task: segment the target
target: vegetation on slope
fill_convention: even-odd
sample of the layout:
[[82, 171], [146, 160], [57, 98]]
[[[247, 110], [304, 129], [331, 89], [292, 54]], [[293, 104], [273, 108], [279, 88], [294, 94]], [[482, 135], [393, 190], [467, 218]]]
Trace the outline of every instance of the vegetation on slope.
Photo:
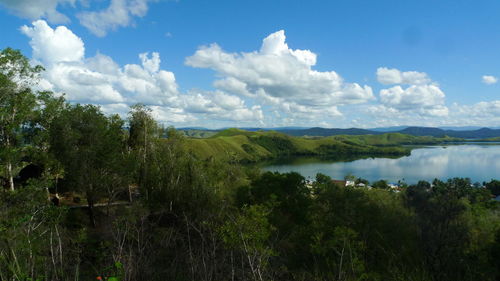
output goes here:
[[422, 136], [415, 136], [406, 134], [398, 133], [386, 133], [379, 135], [369, 135], [347, 136], [338, 136], [332, 137], [336, 139], [344, 141], [348, 143], [354, 143], [360, 145], [386, 146], [409, 145], [432, 145], [450, 142], [454, 142], [463, 141], [463, 139], [458, 138], [454, 138], [446, 136], [442, 137]]
[[199, 139], [192, 138], [187, 140], [187, 145], [194, 155], [201, 159], [215, 158], [222, 159], [232, 159], [241, 162], [253, 162], [287, 156], [327, 156], [358, 155], [406, 155], [410, 152], [409, 148], [402, 147], [401, 145], [408, 145], [437, 144], [458, 139], [449, 138], [417, 137], [395, 133], [391, 133], [379, 135], [347, 136], [321, 137], [310, 138], [289, 136], [282, 133], [270, 131], [265, 132], [261, 131], [254, 132], [237, 129], [226, 129], [209, 138]]
[[475, 140], [475, 141], [480, 142], [500, 142], [500, 137], [496, 137], [492, 138], [488, 138], [479, 140]]
[[[449, 137], [453, 138], [476, 139], [500, 137], [500, 129], [493, 129], [487, 128], [464, 130], [458, 130], [429, 127], [407, 127], [397, 130], [391, 131], [389, 132], [415, 136], [427, 136], [441, 138]], [[355, 136], [356, 135], [380, 135], [386, 133], [382, 131], [354, 128], [343, 129], [337, 128], [325, 128], [316, 127], [312, 128], [278, 128], [270, 129], [248, 128], [249, 131], [270, 131], [272, 130], [292, 136], [301, 137], [321, 137], [345, 135]], [[193, 137], [208, 137], [214, 135], [221, 130], [181, 129], [186, 136]]]
[[195, 138], [206, 138], [214, 136], [216, 133], [217, 135], [217, 131], [210, 130], [192, 129], [177, 129], [179, 132], [188, 137]]

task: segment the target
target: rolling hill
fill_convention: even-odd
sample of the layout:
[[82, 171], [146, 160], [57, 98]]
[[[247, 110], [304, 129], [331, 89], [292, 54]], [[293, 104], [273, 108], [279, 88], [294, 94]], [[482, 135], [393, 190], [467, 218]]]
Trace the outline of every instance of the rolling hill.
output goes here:
[[[348, 128], [350, 129], [328, 128], [322, 128], [318, 127], [308, 128], [290, 128], [285, 127], [281, 128], [250, 128], [247, 131], [257, 132], [262, 131], [276, 131], [291, 136], [301, 137], [306, 136], [322, 136], [320, 137], [343, 135], [379, 135], [389, 133], [387, 132], [405, 134], [415, 136], [429, 136], [442, 138], [446, 136], [455, 138], [474, 139], [480, 139], [500, 137], [500, 129], [483, 128], [470, 130], [462, 129], [456, 129], [454, 130], [430, 127], [399, 127], [372, 129]], [[224, 130], [210, 130], [208, 129], [198, 130], [190, 128], [188, 129], [179, 129], [186, 135], [190, 137], [196, 137], [203, 138], [212, 136]]]
[[375, 156], [384, 155], [396, 155], [401, 156], [409, 154], [411, 150], [400, 145], [409, 144], [436, 144], [456, 140], [449, 138], [417, 137], [395, 133], [376, 135], [348, 136], [348, 135], [324, 137], [298, 137], [290, 136], [280, 132], [270, 131], [265, 132], [261, 131], [254, 132], [237, 129], [228, 129], [219, 132], [215, 135], [208, 138], [190, 138], [186, 140], [188, 148], [194, 155], [201, 159], [216, 158], [226, 160], [230, 159], [240, 162], [254, 162], [281, 157], [294, 156], [326, 156], [331, 157], [353, 155], [371, 155]]

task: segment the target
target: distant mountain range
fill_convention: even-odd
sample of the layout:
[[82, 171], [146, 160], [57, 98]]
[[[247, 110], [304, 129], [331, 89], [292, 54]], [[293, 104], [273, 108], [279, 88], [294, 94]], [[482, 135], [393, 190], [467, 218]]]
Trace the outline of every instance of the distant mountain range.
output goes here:
[[[485, 127], [475, 126], [445, 126], [441, 127], [436, 127], [443, 130], [464, 131], [471, 131], [478, 130], [483, 128]], [[420, 127], [418, 126], [395, 126], [391, 127], [385, 127], [371, 128], [367, 130], [385, 132], [394, 132], [403, 130], [410, 127]], [[490, 129], [500, 129], [500, 127], [487, 127]]]
[[[500, 137], [500, 128], [494, 128], [460, 127], [447, 127], [443, 128], [427, 127], [416, 127], [398, 126], [400, 127], [376, 128], [370, 129], [350, 128], [346, 129], [336, 128], [327, 128], [315, 127], [311, 128], [297, 127], [261, 128], [239, 128], [248, 131], [257, 131], [259, 130], [268, 131], [272, 130], [293, 136], [322, 136], [345, 135], [363, 135], [372, 134], [372, 135], [388, 133], [389, 132], [406, 134], [416, 136], [427, 136], [442, 137], [446, 136], [469, 139], [479, 139]], [[179, 128], [178, 130], [184, 131], [188, 135], [190, 135], [194, 132], [198, 132], [198, 137], [200, 137], [199, 132], [212, 132], [214, 133], [225, 129], [219, 129], [215, 130], [198, 127], [191, 127], [189, 128]], [[211, 134], [204, 134], [204, 136], [208, 136]]]
[[479, 139], [500, 137], [500, 129], [483, 128], [471, 130], [453, 130], [430, 127], [416, 127], [396, 128], [396, 130], [380, 129], [377, 130], [373, 129], [370, 130], [366, 129], [353, 128], [347, 129], [329, 129], [316, 127], [316, 128], [293, 130], [278, 130], [278, 131], [289, 135], [298, 136], [321, 136], [344, 135], [355, 135], [378, 134], [388, 133], [389, 132], [406, 134], [416, 136], [427, 136], [442, 137], [446, 136], [453, 137], [471, 139]]

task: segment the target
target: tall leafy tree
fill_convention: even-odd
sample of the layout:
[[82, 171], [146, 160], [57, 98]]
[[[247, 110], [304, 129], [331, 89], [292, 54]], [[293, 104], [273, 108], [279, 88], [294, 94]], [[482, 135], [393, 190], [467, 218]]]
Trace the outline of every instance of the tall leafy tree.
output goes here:
[[130, 111], [128, 120], [129, 124], [129, 133], [128, 144], [135, 159], [138, 167], [137, 180], [139, 184], [146, 192], [146, 199], [149, 195], [148, 188], [149, 187], [145, 186], [148, 179], [149, 172], [147, 163], [153, 152], [155, 144], [161, 133], [160, 128], [157, 123], [153, 118], [151, 114], [151, 109], [142, 104], [137, 104], [132, 106]]
[[0, 52], [0, 157], [2, 164], [5, 168], [5, 173], [7, 177], [9, 188], [14, 191], [14, 171], [16, 163], [18, 163], [22, 152], [22, 140], [23, 126], [26, 126], [33, 115], [37, 104], [36, 97], [31, 88], [37, 81], [38, 75], [44, 69], [40, 66], [31, 66], [27, 58], [23, 56], [21, 52], [10, 48], [6, 48]]
[[471, 243], [468, 223], [464, 216], [470, 207], [467, 198], [471, 195], [472, 189], [470, 179], [453, 178], [446, 182], [434, 180], [432, 186], [429, 183], [422, 181], [416, 185], [409, 188], [406, 194], [408, 206], [413, 209], [416, 215], [416, 222], [419, 232], [421, 246], [425, 253], [425, 264], [431, 276], [436, 280], [470, 280], [468, 274], [476, 275], [472, 268], [468, 268], [467, 256], [468, 252], [467, 246]]
[[106, 193], [109, 186], [122, 187], [126, 186], [126, 172], [122, 169], [125, 155], [125, 135], [123, 129], [123, 121], [117, 116], [106, 117], [97, 106], [89, 105], [76, 105], [70, 107], [54, 120], [51, 128], [50, 137], [51, 149], [56, 158], [62, 163], [65, 171], [65, 178], [75, 189], [84, 193], [86, 197], [88, 206], [91, 223], [95, 226], [94, 207], [95, 203]]
[[491, 193], [491, 194], [495, 196], [499, 196], [500, 194], [500, 180], [491, 180], [490, 182], [485, 184], [485, 186]]

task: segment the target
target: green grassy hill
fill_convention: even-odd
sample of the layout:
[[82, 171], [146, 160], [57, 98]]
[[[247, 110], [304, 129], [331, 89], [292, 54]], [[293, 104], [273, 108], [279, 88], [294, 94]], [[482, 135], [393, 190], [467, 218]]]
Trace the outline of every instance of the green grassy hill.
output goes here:
[[500, 142], [500, 137], [496, 137], [492, 138], [489, 138], [477, 140], [474, 141], [481, 142]]
[[410, 153], [410, 149], [400, 145], [415, 144], [436, 144], [454, 140], [449, 138], [418, 137], [394, 133], [375, 135], [317, 137], [313, 138], [295, 137], [272, 131], [262, 131], [254, 132], [237, 129], [226, 129], [209, 138], [187, 138], [188, 150], [201, 159], [206, 159], [212, 157], [222, 159], [232, 159], [242, 162], [254, 162], [286, 156], [334, 156], [357, 155], [406, 155]]
[[334, 136], [335, 139], [348, 143], [354, 143], [360, 145], [387, 146], [404, 145], [430, 145], [443, 143], [447, 142], [462, 141], [460, 138], [442, 137], [441, 138], [429, 136], [415, 136], [398, 133], [385, 133], [387, 134], [375, 135], [358, 135], [354, 136], [350, 135], [348, 136]]
[[209, 130], [190, 129], [182, 129], [178, 131], [180, 132], [187, 137], [198, 138], [205, 138], [210, 137], [216, 134], [218, 132]]

